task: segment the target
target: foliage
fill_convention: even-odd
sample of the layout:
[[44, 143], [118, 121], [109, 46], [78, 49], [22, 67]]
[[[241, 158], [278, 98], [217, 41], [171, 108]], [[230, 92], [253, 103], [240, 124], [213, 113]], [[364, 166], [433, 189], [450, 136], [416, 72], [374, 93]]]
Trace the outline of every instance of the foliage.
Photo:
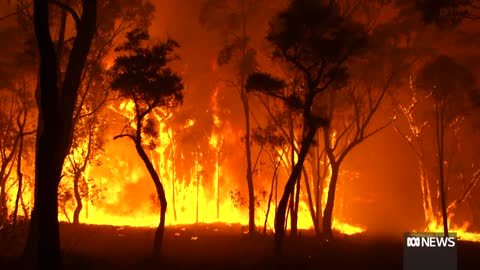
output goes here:
[[140, 29], [136, 29], [126, 34], [127, 42], [115, 49], [126, 54], [115, 58], [115, 63], [110, 72], [112, 76], [111, 85], [112, 89], [118, 91], [122, 96], [133, 99], [141, 114], [150, 108], [161, 106], [173, 106], [181, 102], [183, 98], [181, 78], [166, 65], [177, 58], [172, 52], [180, 45], [175, 41], [170, 39], [163, 43], [158, 43], [152, 46], [143, 46], [145, 41], [149, 39], [148, 33]]
[[250, 75], [247, 80], [246, 87], [247, 91], [260, 91], [272, 96], [279, 95], [279, 91], [286, 86], [284, 81], [280, 79], [276, 78], [271, 75], [267, 73], [257, 72]]
[[462, 19], [471, 15], [471, 11], [468, 10], [468, 7], [472, 5], [475, 0], [416, 0], [415, 3], [416, 8], [421, 12], [422, 18], [425, 23], [435, 23], [439, 25], [452, 24], [456, 24], [460, 23]]
[[309, 0], [299, 1], [291, 1], [287, 10], [283, 11], [272, 20], [267, 38], [274, 47], [274, 57], [284, 60], [294, 68], [304, 73], [310, 88], [318, 87], [320, 83], [324, 83], [323, 87], [327, 86], [334, 81], [339, 82], [347, 78], [347, 70], [343, 65], [347, 58], [360, 51], [364, 48], [367, 38], [367, 33], [361, 25], [341, 15], [338, 7], [334, 4], [326, 4], [322, 1]]
[[232, 202], [233, 206], [237, 208], [242, 207], [246, 207], [247, 205], [247, 200], [242, 196], [241, 192], [237, 189], [235, 190], [230, 190], [229, 192], [229, 196]]
[[252, 138], [258, 145], [263, 146], [269, 146], [273, 148], [280, 147], [282, 147], [287, 143], [285, 137], [281, 133], [278, 127], [278, 126], [273, 123], [269, 123], [265, 128], [259, 127], [253, 130]]
[[475, 81], [472, 73], [465, 67], [457, 63], [451, 58], [445, 55], [441, 55], [428, 63], [422, 68], [417, 76], [415, 83], [417, 88], [421, 89], [428, 93], [431, 93], [434, 101], [447, 111], [448, 121], [452, 121], [457, 115], [468, 110], [470, 98], [475, 95]]

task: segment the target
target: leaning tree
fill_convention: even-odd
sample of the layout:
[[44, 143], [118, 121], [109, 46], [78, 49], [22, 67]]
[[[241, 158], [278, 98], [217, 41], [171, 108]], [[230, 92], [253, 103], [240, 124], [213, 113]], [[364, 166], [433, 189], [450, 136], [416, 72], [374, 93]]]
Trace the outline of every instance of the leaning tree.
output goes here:
[[143, 138], [147, 137], [154, 138], [149, 142], [154, 142], [159, 135], [158, 124], [153, 117], [148, 117], [156, 108], [174, 106], [183, 101], [183, 85], [180, 77], [169, 68], [168, 64], [177, 58], [173, 53], [175, 48], [179, 46], [177, 42], [169, 39], [165, 42], [160, 42], [151, 46], [143, 44], [149, 40], [148, 32], [137, 29], [126, 34], [127, 41], [115, 50], [125, 53], [116, 58], [111, 70], [112, 79], [111, 84], [112, 90], [116, 90], [123, 98], [133, 101], [134, 105], [134, 118], [121, 134], [114, 137], [114, 139], [125, 137], [130, 138], [134, 144], [138, 154], [144, 163], [153, 180], [160, 203], [160, 222], [155, 234], [154, 243], [154, 257], [158, 257], [161, 252], [161, 247], [164, 233], [167, 202], [164, 187], [159, 176], [146, 152], [144, 147], [155, 147], [152, 143], [144, 142]]

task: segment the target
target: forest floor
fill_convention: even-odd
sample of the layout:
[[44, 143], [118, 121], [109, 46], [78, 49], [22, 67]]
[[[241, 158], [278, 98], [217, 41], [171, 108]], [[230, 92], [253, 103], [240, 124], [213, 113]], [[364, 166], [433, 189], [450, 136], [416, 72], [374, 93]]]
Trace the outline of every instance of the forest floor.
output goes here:
[[[167, 226], [163, 248], [163, 257], [161, 262], [153, 262], [147, 258], [152, 251], [154, 228], [119, 227], [112, 226], [86, 225], [75, 226], [61, 223], [61, 233], [64, 269], [71, 269], [206, 269], [356, 269], [380, 269], [391, 270], [402, 269], [403, 255], [402, 237], [388, 239], [370, 236], [366, 234], [350, 236], [337, 235], [333, 241], [325, 242], [313, 237], [310, 231], [302, 231], [301, 236], [294, 239], [286, 239], [284, 258], [273, 258], [273, 236], [261, 236], [249, 237], [243, 233], [241, 225], [213, 224]], [[19, 255], [25, 243], [26, 225], [15, 228], [14, 232], [7, 229], [0, 230], [0, 269], [19, 269]], [[458, 242], [458, 270], [480, 269], [480, 263], [478, 257], [480, 253], [480, 243]]]

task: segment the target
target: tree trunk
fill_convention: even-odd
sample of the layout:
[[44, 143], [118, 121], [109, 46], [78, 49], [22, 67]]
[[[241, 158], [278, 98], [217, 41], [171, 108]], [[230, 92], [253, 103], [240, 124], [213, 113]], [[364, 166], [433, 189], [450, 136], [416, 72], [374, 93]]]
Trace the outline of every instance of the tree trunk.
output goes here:
[[335, 198], [336, 186], [338, 178], [339, 169], [339, 165], [334, 163], [332, 163], [332, 173], [328, 191], [327, 203], [326, 204], [323, 217], [323, 231], [328, 240], [332, 238], [332, 218]]
[[217, 199], [217, 220], [219, 220], [220, 216], [220, 175], [219, 158], [219, 151], [217, 148], [216, 159], [216, 167], [217, 175], [216, 179], [217, 185], [217, 195], [216, 193]]
[[271, 208], [271, 206], [274, 190], [274, 185], [276, 184], [277, 180], [278, 170], [280, 166], [281, 162], [281, 158], [283, 157], [283, 151], [279, 161], [275, 164], [274, 171], [272, 178], [268, 202], [267, 206], [267, 210], [266, 212], [264, 225], [263, 234], [266, 235], [266, 231], [268, 220], [269, 213]]
[[303, 140], [297, 162], [294, 167], [290, 176], [286, 184], [285, 189], [279, 204], [277, 210], [275, 217], [275, 253], [278, 257], [282, 255], [283, 243], [283, 239], [285, 235], [285, 231], [284, 228], [286, 212], [289, 198], [293, 192], [295, 187], [295, 184], [301, 173], [303, 166], [304, 161], [308, 153], [311, 144], [316, 133], [316, 128], [309, 126], [307, 134]]
[[248, 97], [245, 89], [244, 88], [244, 79], [242, 78], [241, 92], [241, 97], [243, 105], [244, 112], [245, 118], [245, 126], [246, 130], [245, 141], [246, 154], [247, 164], [247, 179], [249, 202], [248, 208], [249, 210], [249, 235], [253, 235], [255, 232], [255, 203], [254, 192], [253, 177], [251, 156], [250, 137], [250, 129], [249, 108]]
[[19, 205], [19, 201], [21, 196], [23, 185], [23, 175], [21, 171], [22, 166], [21, 163], [22, 155], [23, 151], [24, 133], [23, 135], [26, 118], [26, 110], [24, 113], [23, 122], [19, 127], [20, 139], [19, 144], [19, 148], [17, 158], [17, 173], [18, 187], [15, 202], [15, 206], [13, 216], [13, 227], [15, 227], [17, 222], [18, 209]]
[[301, 174], [300, 174], [297, 180], [296, 186], [295, 190], [294, 203], [293, 209], [291, 217], [291, 235], [295, 237], [297, 236], [298, 230], [298, 213], [300, 194], [301, 178]]
[[79, 187], [79, 183], [81, 175], [81, 172], [77, 171], [76, 170], [74, 177], [73, 184], [74, 182], [74, 195], [76, 203], [76, 206], [74, 212], [73, 220], [73, 224], [79, 224], [79, 218], [81, 211], [83, 207], [82, 199], [80, 194]]
[[64, 158], [63, 154], [65, 148], [62, 144], [64, 132], [58, 95], [56, 55], [50, 35], [48, 23], [48, 6], [46, 1], [36, 0], [34, 6], [35, 31], [40, 53], [40, 74], [39, 78], [40, 92], [37, 138], [35, 166], [35, 191], [34, 208], [32, 214], [28, 248], [32, 248], [33, 260], [29, 260], [41, 269], [60, 269], [61, 263], [58, 215], [57, 189], [61, 174]]
[[[322, 226], [323, 220], [323, 211], [322, 207], [323, 193], [323, 186], [327, 171], [328, 171], [327, 161], [327, 157], [325, 154], [324, 157], [323, 166], [320, 166], [321, 162], [320, 160], [322, 156], [320, 154], [319, 147], [317, 144], [316, 157], [316, 176], [315, 193], [316, 203], [315, 207], [316, 211], [316, 222], [318, 227], [316, 233], [318, 237], [323, 230]], [[317, 140], [319, 143], [320, 139], [318, 133], [317, 134]], [[323, 168], [323, 175], [321, 172], [321, 168]]]
[[[83, 70], [96, 27], [96, 16], [97, 0], [82, 1], [82, 10], [81, 23], [77, 27], [77, 35], [74, 41], [63, 83], [59, 83], [57, 73], [57, 57], [52, 39], [50, 35], [48, 1], [34, 0], [34, 30], [39, 50], [40, 57], [38, 103], [39, 108], [35, 168], [35, 196], [29, 235], [24, 255], [33, 255], [33, 258], [26, 258], [40, 269], [60, 269], [61, 263], [57, 192], [61, 176], [64, 160], [70, 149], [73, 132], [72, 121], [75, 104]], [[62, 86], [61, 92], [58, 85]]]
[[153, 165], [149, 159], [141, 144], [140, 137], [135, 142], [135, 146], [138, 153], [145, 165], [154, 182], [156, 189], [157, 195], [160, 202], [160, 220], [159, 225], [155, 233], [153, 249], [153, 256], [158, 259], [161, 255], [161, 250], [163, 239], [165, 227], [165, 219], [166, 215], [167, 203], [165, 191], [158, 174], [155, 170]]
[[[3, 222], [7, 222], [8, 216], [7, 198], [6, 183], [14, 166], [14, 158], [16, 153], [16, 149], [18, 144], [21, 139], [22, 135], [20, 130], [13, 143], [12, 148], [10, 152], [3, 161], [1, 165], [0, 172], [0, 224]], [[7, 167], [10, 165], [10, 168]]]
[[[293, 190], [289, 201], [290, 215], [290, 226], [292, 235], [296, 235], [295, 205], [295, 197], [294, 190]], [[290, 136], [290, 145], [292, 150], [291, 151], [291, 166], [292, 173], [295, 166], [295, 137], [293, 123], [293, 119], [291, 115], [290, 116], [289, 120]], [[296, 179], [296, 183], [298, 183], [298, 179]]]

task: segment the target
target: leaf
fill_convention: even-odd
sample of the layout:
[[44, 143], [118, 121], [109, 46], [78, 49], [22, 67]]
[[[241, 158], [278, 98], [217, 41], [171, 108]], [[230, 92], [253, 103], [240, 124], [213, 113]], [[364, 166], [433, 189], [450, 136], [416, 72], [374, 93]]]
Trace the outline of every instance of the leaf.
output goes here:
[[246, 87], [247, 91], [259, 91], [264, 93], [268, 95], [280, 95], [279, 91], [286, 86], [284, 80], [278, 79], [267, 73], [256, 72], [252, 74], [247, 78]]

